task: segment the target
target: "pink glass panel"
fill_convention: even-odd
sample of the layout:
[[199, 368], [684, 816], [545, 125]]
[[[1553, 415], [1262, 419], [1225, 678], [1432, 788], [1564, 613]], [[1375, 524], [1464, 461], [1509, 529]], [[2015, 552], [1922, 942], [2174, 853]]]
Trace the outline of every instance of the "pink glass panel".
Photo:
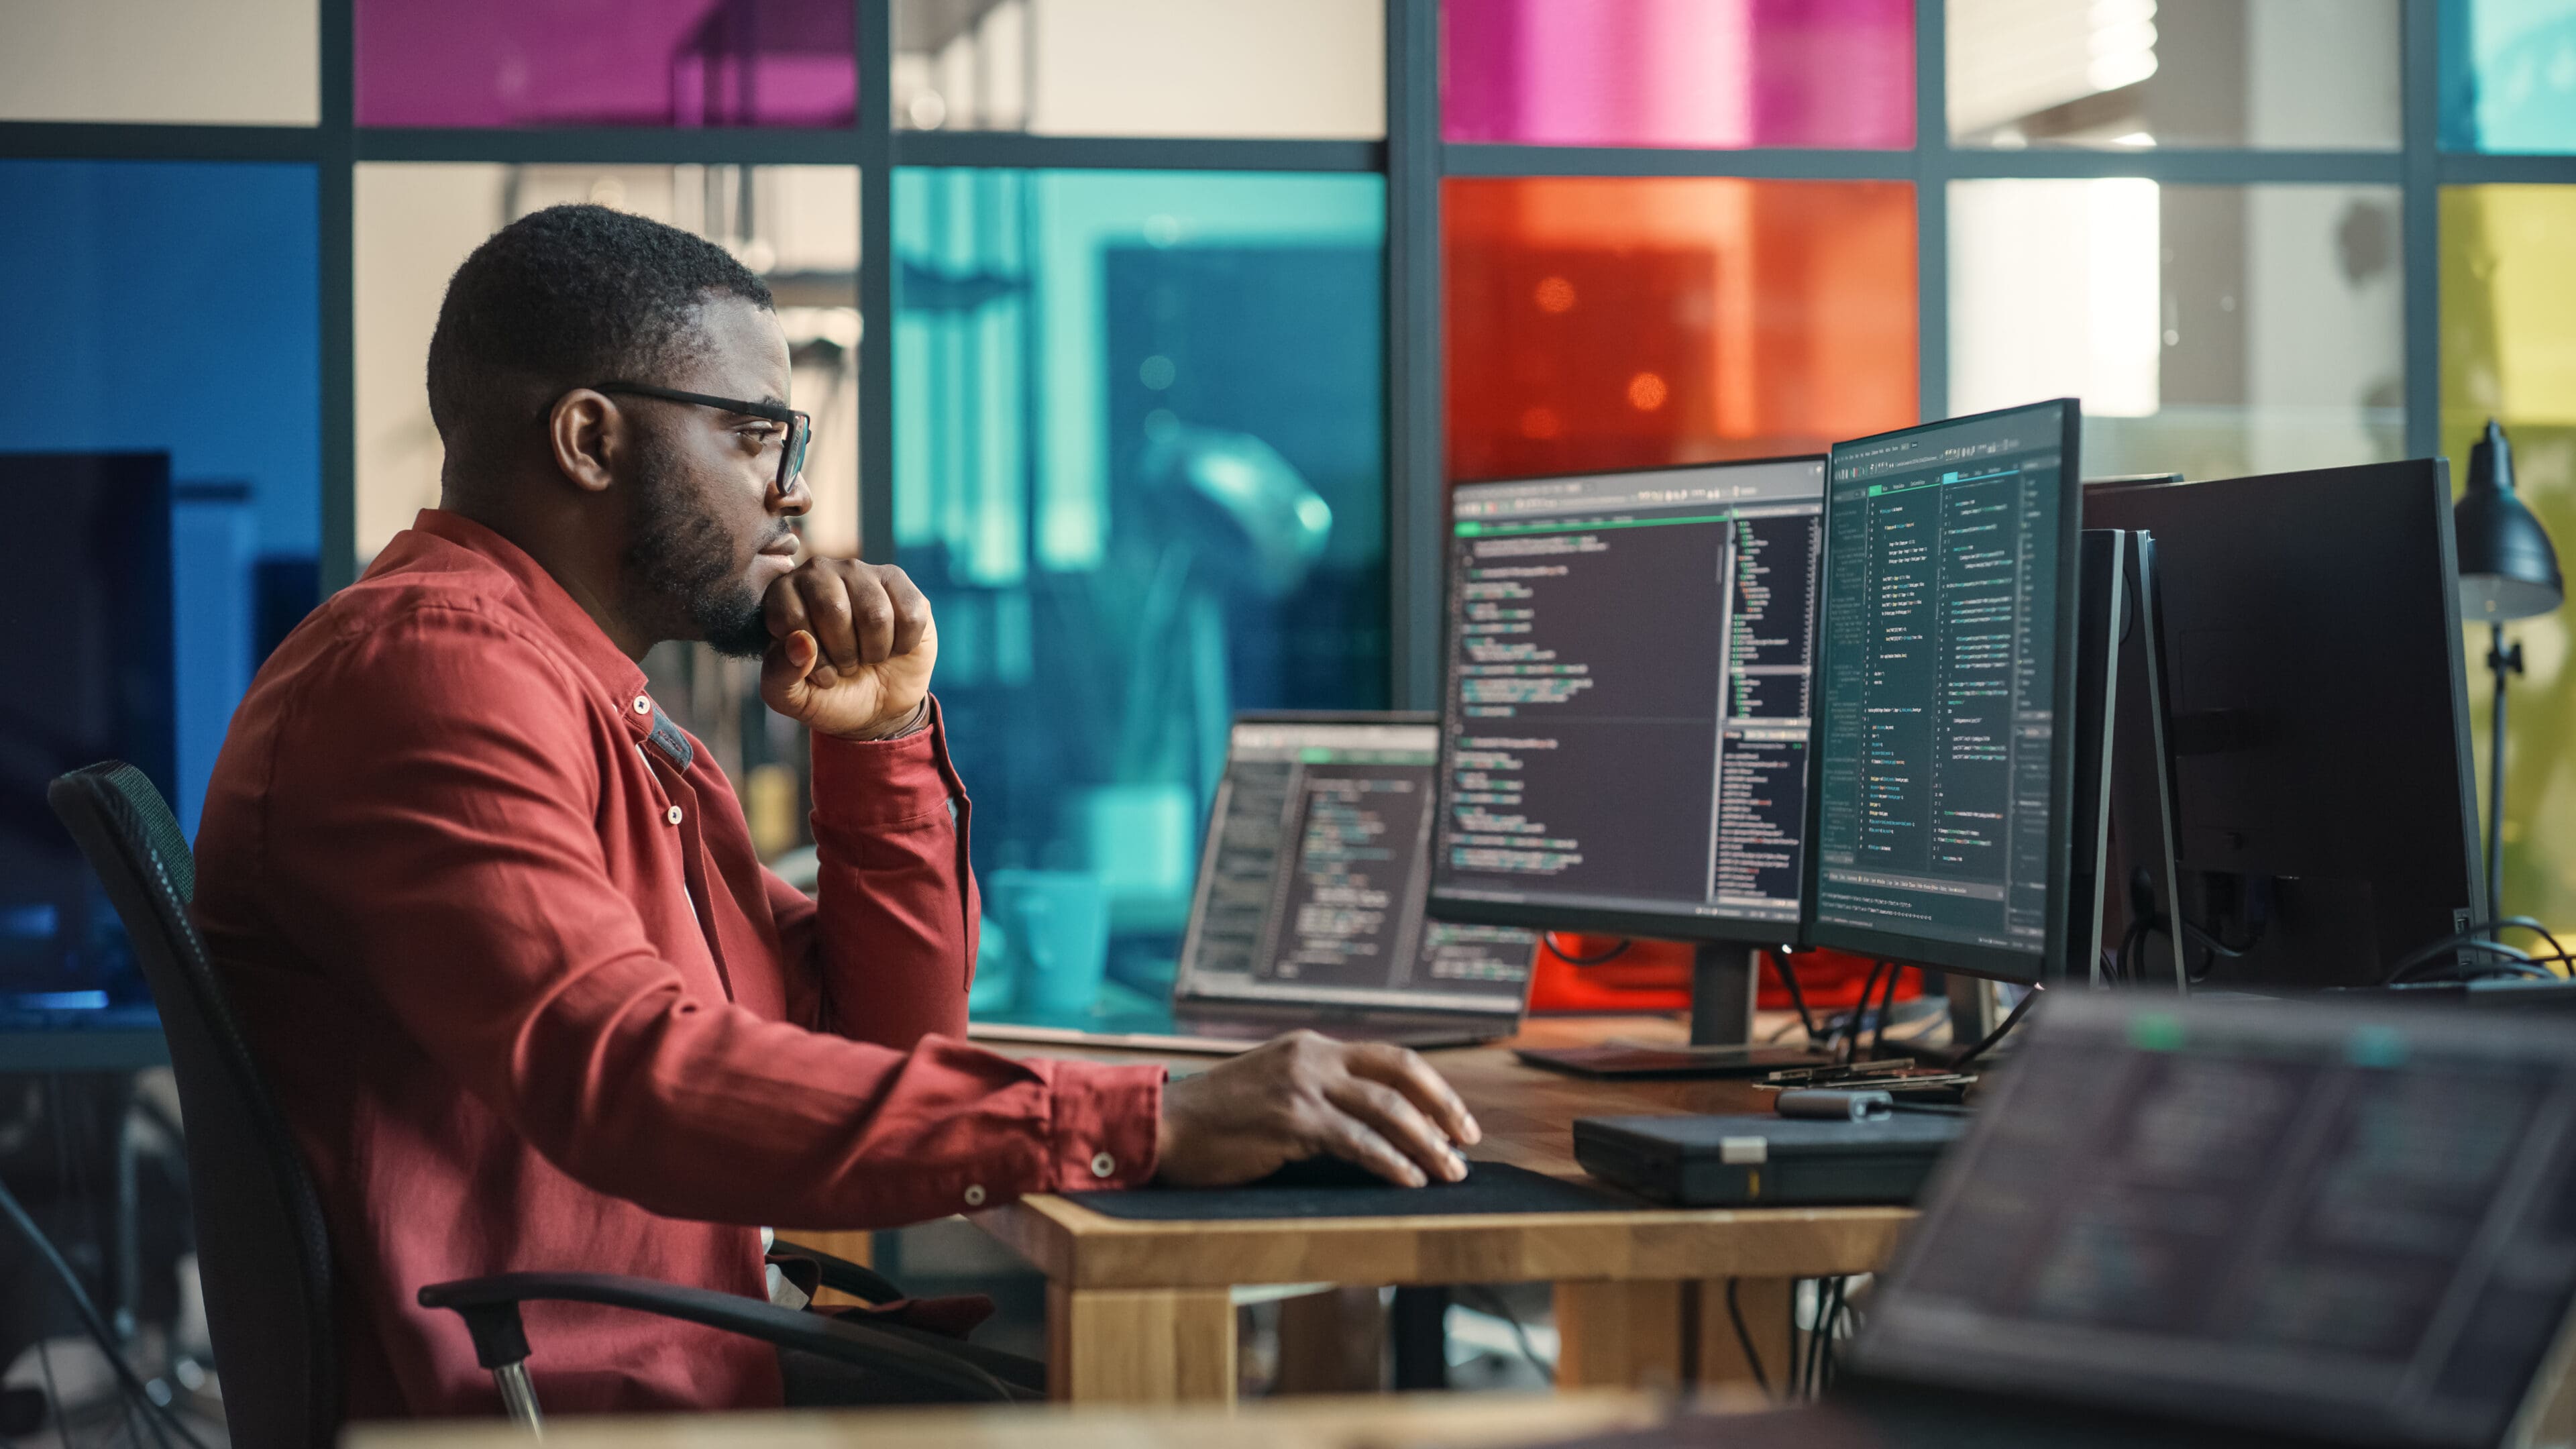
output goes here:
[[854, 124], [856, 82], [850, 0], [356, 0], [356, 120], [370, 126], [507, 127], [581, 126], [842, 128]]
[[1911, 0], [1443, 0], [1443, 132], [1450, 141], [1566, 145], [1722, 148], [1767, 147], [1908, 148], [1914, 141], [1914, 7]]

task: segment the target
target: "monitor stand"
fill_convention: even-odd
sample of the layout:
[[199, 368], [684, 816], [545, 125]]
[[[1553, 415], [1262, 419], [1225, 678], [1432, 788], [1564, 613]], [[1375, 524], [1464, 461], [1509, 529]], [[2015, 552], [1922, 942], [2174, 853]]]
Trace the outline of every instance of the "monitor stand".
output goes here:
[[1551, 1049], [1523, 1048], [1515, 1053], [1526, 1063], [1583, 1076], [1616, 1078], [1753, 1077], [1776, 1071], [1829, 1065], [1830, 1056], [1807, 1046], [1757, 1044], [1753, 1036], [1759, 964], [1756, 947], [1747, 943], [1701, 942], [1694, 950], [1689, 1044], [1675, 1045], [1615, 1041], [1596, 1046]]
[[[2169, 925], [2180, 912], [2177, 821], [2169, 728], [2170, 710], [2154, 539], [2143, 531], [2088, 529], [2082, 533], [2075, 810], [2072, 828], [2070, 956], [2059, 979], [2068, 985], [2144, 987], [2189, 992], [2180, 934]], [[2103, 969], [2106, 957], [2125, 965], [2127, 980]], [[2143, 910], [2159, 928], [2130, 931]]]

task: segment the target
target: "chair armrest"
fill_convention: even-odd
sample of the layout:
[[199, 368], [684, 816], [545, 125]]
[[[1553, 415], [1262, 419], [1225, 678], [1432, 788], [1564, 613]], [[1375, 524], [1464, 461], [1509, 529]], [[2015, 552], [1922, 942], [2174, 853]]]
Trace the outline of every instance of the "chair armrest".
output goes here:
[[865, 1266], [782, 1238], [772, 1242], [770, 1252], [808, 1258], [820, 1265], [821, 1286], [850, 1294], [872, 1305], [893, 1302], [908, 1296], [897, 1284]]
[[530, 1352], [518, 1308], [525, 1301], [574, 1301], [628, 1308], [741, 1334], [784, 1348], [799, 1349], [845, 1363], [937, 1385], [982, 1400], [1002, 1402], [1024, 1397], [982, 1368], [962, 1358], [898, 1336], [819, 1314], [782, 1308], [760, 1299], [625, 1276], [577, 1273], [509, 1273], [424, 1286], [417, 1295], [422, 1307], [456, 1310], [465, 1319], [483, 1368], [496, 1371], [524, 1360]]

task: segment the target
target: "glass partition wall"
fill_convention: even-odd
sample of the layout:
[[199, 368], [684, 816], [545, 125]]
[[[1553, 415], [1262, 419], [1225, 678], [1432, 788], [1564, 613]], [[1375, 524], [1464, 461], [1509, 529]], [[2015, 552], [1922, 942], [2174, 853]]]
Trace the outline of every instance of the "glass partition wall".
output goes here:
[[[0, 453], [135, 446], [169, 453], [175, 575], [240, 554], [241, 667], [179, 683], [183, 721], [224, 718], [265, 638], [355, 571], [437, 491], [421, 359], [447, 270], [494, 227], [556, 200], [620, 205], [712, 237], [770, 280], [794, 349], [796, 403], [816, 414], [810, 544], [903, 564], [942, 618], [940, 688], [978, 815], [976, 867], [1097, 930], [1113, 1001], [1164, 989], [1227, 720], [1238, 709], [1427, 707], [1436, 699], [1438, 531], [1446, 480], [1781, 453], [1924, 418], [2070, 392], [2084, 398], [2093, 470], [2231, 474], [2450, 452], [2495, 416], [2518, 441], [2523, 490], [2546, 520], [2576, 528], [2576, 422], [2566, 365], [2576, 306], [2558, 261], [2576, 222], [2576, 21], [2550, 0], [868, 0], [470, 0], [105, 0], [17, 7], [0, 27], [1, 325], [85, 402], [58, 410], [0, 406]], [[2551, 617], [2515, 626], [2532, 662], [2515, 713], [2506, 882], [2517, 909], [2576, 921], [2576, 846], [2559, 746], [2576, 717], [2564, 629]], [[684, 648], [651, 659], [658, 690], [734, 773], [762, 848], [792, 869], [806, 840], [803, 742], [757, 706], [748, 668]], [[984, 997], [1069, 939], [1059, 922], [993, 919]], [[174, 797], [199, 768], [182, 729]]]

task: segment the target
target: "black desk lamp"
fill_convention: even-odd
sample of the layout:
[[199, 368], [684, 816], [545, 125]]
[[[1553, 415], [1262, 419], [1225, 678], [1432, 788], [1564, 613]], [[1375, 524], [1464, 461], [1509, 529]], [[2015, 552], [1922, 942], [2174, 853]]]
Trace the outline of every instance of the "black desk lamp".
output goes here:
[[2564, 588], [2553, 546], [2543, 525], [2515, 493], [2509, 442], [2500, 426], [2490, 419], [2482, 439], [2473, 446], [2465, 493], [2455, 506], [2456, 555], [2464, 620], [2492, 624], [2491, 647], [2486, 662], [2494, 677], [2489, 813], [2485, 834], [2489, 919], [2502, 919], [2501, 821], [2504, 798], [2507, 681], [2525, 667], [2520, 643], [2505, 647], [2504, 622], [2553, 612], [2564, 602]]

